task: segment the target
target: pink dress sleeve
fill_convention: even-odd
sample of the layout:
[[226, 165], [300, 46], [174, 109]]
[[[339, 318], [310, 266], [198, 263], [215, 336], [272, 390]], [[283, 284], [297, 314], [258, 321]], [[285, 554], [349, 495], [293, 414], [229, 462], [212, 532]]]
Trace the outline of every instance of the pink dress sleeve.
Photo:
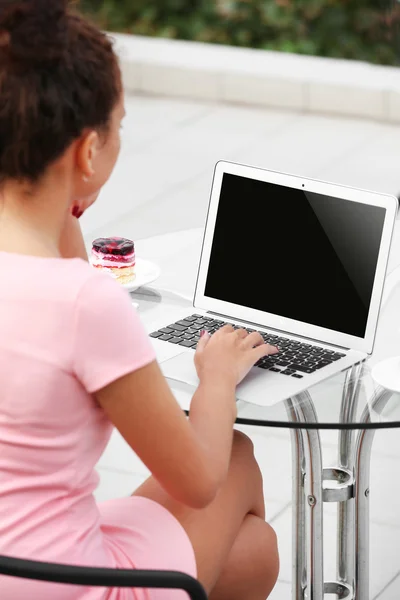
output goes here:
[[156, 357], [155, 352], [148, 336], [137, 314], [132, 305], [128, 294], [107, 274], [95, 274], [85, 284], [78, 297], [75, 312], [75, 323], [73, 371], [88, 393], [94, 393], [121, 377], [141, 368], [154, 361]]

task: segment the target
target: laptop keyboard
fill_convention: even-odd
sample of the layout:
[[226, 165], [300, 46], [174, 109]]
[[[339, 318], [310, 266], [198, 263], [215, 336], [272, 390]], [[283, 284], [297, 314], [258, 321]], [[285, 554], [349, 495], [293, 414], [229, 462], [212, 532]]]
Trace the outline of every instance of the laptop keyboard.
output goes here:
[[293, 340], [267, 332], [260, 331], [226, 322], [222, 320], [195, 314], [152, 333], [150, 337], [195, 350], [200, 337], [201, 330], [205, 330], [212, 334], [222, 327], [228, 324], [237, 329], [245, 328], [249, 333], [258, 331], [266, 342], [279, 348], [279, 353], [272, 356], [266, 356], [256, 363], [256, 367], [296, 378], [301, 378], [318, 370], [346, 356], [344, 354], [299, 341]]

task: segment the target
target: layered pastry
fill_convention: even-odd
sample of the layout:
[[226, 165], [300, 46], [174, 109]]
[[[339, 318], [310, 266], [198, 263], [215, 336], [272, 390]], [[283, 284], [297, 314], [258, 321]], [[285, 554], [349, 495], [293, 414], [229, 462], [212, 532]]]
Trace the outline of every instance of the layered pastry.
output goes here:
[[100, 269], [114, 277], [120, 284], [130, 284], [135, 278], [135, 269], [136, 263], [134, 242], [128, 239], [115, 237], [109, 238], [98, 238], [93, 242], [92, 249], [91, 263], [93, 267]]

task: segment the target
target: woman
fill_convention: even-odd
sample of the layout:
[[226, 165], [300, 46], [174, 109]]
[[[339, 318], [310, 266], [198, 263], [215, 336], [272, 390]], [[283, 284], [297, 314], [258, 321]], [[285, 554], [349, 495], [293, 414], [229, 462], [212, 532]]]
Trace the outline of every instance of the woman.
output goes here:
[[[152, 346], [125, 292], [110, 277], [93, 272], [88, 263], [77, 218], [92, 204], [113, 170], [120, 148], [119, 128], [125, 113], [119, 66], [109, 39], [69, 8], [66, 0], [0, 0], [0, 544], [1, 554], [75, 564], [122, 568], [177, 569], [199, 578], [213, 600], [265, 600], [276, 582], [278, 567], [276, 536], [265, 520], [261, 477], [248, 438], [232, 431], [236, 416], [235, 387], [258, 359], [276, 350], [262, 343], [261, 336], [226, 327], [211, 337], [203, 335], [195, 357], [200, 383], [193, 399], [189, 421], [183, 415], [158, 367]], [[97, 506], [92, 494], [98, 482], [94, 468], [109, 439], [114, 425], [154, 475], [129, 497]], [[1, 600], [43, 599], [94, 600], [174, 599], [186, 597], [184, 592], [88, 589], [2, 577], [0, 581]]]

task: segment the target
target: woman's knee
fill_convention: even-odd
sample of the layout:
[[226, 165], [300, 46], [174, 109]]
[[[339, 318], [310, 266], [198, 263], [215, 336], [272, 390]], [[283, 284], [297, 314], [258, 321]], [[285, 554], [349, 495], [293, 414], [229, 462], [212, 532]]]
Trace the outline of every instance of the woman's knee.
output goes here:
[[239, 429], [234, 429], [233, 434], [234, 432], [234, 442], [246, 444], [253, 448], [253, 443], [250, 437]]
[[240, 431], [235, 430], [234, 434], [230, 469], [230, 473], [236, 482], [236, 487], [240, 487], [240, 493], [246, 504], [247, 512], [250, 512], [262, 518], [265, 518], [265, 511], [263, 491], [263, 481], [261, 471], [254, 455], [254, 447], [251, 439]]
[[254, 460], [254, 446], [252, 440], [247, 435], [240, 431], [235, 429], [233, 437], [232, 455], [239, 454], [240, 456], [249, 460]]
[[270, 594], [276, 583], [279, 572], [279, 560], [276, 534], [270, 525], [253, 515], [248, 515], [243, 523], [228, 560], [215, 588], [210, 596], [214, 600], [240, 600], [247, 598], [254, 600], [265, 600]]
[[259, 587], [263, 598], [267, 598], [273, 589], [278, 578], [280, 566], [278, 543], [275, 531], [268, 523], [265, 523], [263, 527], [262, 536], [262, 542], [258, 549], [257, 558], [258, 564], [257, 573], [258, 571]]
[[231, 459], [231, 469], [235, 470], [238, 469], [242, 472], [242, 477], [249, 478], [255, 482], [262, 482], [262, 478], [260, 469], [255, 457], [253, 443], [249, 437], [240, 431], [236, 430], [234, 432]]
[[268, 553], [271, 558], [271, 569], [275, 575], [275, 582], [278, 577], [280, 565], [279, 556], [279, 552], [277, 535], [274, 529], [270, 524], [266, 523], [266, 535], [268, 546]]

